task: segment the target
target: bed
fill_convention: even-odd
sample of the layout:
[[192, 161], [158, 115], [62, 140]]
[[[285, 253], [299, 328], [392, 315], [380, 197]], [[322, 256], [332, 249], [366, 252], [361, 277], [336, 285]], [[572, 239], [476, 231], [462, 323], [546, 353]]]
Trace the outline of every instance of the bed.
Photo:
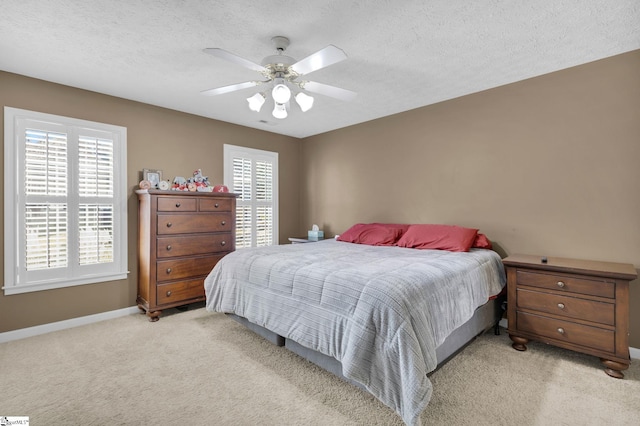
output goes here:
[[407, 425], [418, 425], [421, 411], [427, 406], [432, 390], [428, 374], [472, 339], [495, 324], [500, 310], [494, 300], [504, 287], [506, 279], [500, 256], [492, 250], [472, 248], [466, 252], [357, 244], [330, 239], [313, 243], [241, 249], [224, 257], [205, 279], [206, 308], [210, 311], [227, 313], [272, 342], [284, 346], [335, 374], [365, 389], [398, 413]]

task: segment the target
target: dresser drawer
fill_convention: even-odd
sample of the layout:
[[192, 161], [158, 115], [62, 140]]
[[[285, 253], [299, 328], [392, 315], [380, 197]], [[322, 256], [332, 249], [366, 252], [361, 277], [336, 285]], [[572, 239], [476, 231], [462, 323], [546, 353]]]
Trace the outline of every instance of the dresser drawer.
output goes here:
[[202, 298], [205, 296], [204, 287], [204, 278], [199, 278], [201, 279], [188, 280], [165, 284], [161, 284], [157, 286], [157, 303], [160, 305], [189, 300], [191, 299]]
[[564, 342], [608, 352], [615, 352], [615, 331], [574, 323], [526, 313], [517, 311], [517, 327], [519, 331], [531, 333], [539, 336], [543, 336], [557, 341]]
[[195, 198], [187, 197], [158, 197], [157, 202], [157, 210], [160, 211], [177, 212], [175, 211], [194, 212], [197, 210], [197, 201]]
[[517, 291], [517, 309], [527, 309], [590, 321], [608, 325], [615, 325], [615, 305], [611, 303], [600, 302], [574, 297], [534, 291], [518, 288]]
[[569, 292], [611, 298], [615, 298], [615, 284], [604, 280], [588, 279], [577, 277], [544, 273], [533, 272], [521, 270], [517, 270], [516, 276], [517, 284]]
[[229, 212], [231, 211], [234, 200], [230, 199], [201, 199], [199, 209], [201, 211], [222, 211]]
[[173, 234], [192, 233], [222, 232], [226, 231], [230, 232], [232, 228], [232, 219], [230, 219], [228, 213], [208, 213], [204, 214], [184, 215], [161, 214], [157, 217], [157, 233], [161, 235]]
[[162, 258], [206, 254], [225, 251], [229, 251], [232, 246], [232, 233], [218, 233], [216, 234], [207, 234], [187, 236], [166, 236], [157, 238], [157, 258]]
[[209, 274], [215, 265], [226, 253], [215, 254], [217, 255], [191, 258], [164, 260], [157, 261], [156, 266], [156, 273], [157, 281], [167, 281], [199, 276]]

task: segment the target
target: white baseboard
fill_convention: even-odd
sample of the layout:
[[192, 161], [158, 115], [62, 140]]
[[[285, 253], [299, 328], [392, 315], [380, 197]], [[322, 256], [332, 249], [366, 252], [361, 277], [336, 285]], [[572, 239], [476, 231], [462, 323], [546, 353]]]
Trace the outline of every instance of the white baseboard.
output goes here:
[[[640, 349], [631, 347], [629, 348], [630, 354], [630, 358], [640, 360]], [[499, 323], [500, 326], [506, 329], [508, 329], [508, 321], [506, 318], [502, 318]]]
[[100, 313], [47, 324], [0, 333], [0, 343], [12, 341], [56, 331], [116, 318], [141, 312], [137, 306], [117, 310]]

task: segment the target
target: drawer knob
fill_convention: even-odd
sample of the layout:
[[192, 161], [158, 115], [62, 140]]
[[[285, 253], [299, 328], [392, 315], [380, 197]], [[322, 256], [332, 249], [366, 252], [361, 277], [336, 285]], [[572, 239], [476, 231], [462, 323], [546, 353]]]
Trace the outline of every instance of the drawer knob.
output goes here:
[[565, 308], [565, 305], [563, 303], [559, 303], [557, 304], [558, 308], [563, 309]]
[[173, 248], [172, 247], [171, 245], [167, 245], [166, 248], [167, 251], [169, 251]]
[[223, 226], [226, 225], [226, 221], [223, 220], [221, 223]]
[[165, 225], [169, 228], [172, 227], [172, 223], [170, 222], [169, 222]]
[[173, 271], [172, 270], [171, 268], [167, 268], [166, 271], [167, 274], [169, 274]]
[[225, 246], [226, 245], [226, 241], [222, 241], [220, 244], [222, 245], [220, 246]]
[[171, 294], [171, 291], [167, 291], [166, 294], [166, 296], [169, 296], [167, 297], [171, 296], [172, 292]]
[[565, 287], [565, 283], [563, 281], [559, 281], [558, 280], [557, 285], [559, 288], [563, 288]]
[[561, 327], [560, 327], [557, 329], [558, 333], [563, 334], [565, 333], [565, 330]]
[[217, 203], [215, 203], [214, 207], [217, 208], [219, 207], [219, 204]]
[[176, 208], [182, 207], [181, 206], [181, 202], [180, 204], [179, 202], [175, 204]]

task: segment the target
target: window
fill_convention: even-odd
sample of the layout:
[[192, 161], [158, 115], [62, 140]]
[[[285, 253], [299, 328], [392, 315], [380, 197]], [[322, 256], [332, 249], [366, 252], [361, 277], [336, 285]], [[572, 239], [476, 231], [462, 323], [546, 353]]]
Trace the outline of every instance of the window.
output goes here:
[[126, 128], [64, 117], [5, 107], [4, 163], [5, 241], [5, 280], [3, 289], [6, 295], [127, 278], [126, 173]]
[[241, 147], [224, 144], [224, 180], [230, 191], [239, 194], [236, 210], [236, 248], [268, 246], [278, 244], [278, 153]]

